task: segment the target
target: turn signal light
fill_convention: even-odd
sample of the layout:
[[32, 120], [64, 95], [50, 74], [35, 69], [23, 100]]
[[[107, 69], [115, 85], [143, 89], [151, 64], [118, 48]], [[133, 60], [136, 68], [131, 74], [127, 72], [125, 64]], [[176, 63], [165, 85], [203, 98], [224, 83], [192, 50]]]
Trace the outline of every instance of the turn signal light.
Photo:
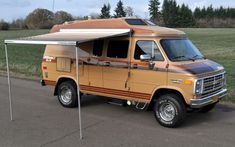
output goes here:
[[186, 80], [185, 79], [184, 84], [188, 85], [192, 85], [193, 83], [193, 81], [191, 80]]
[[47, 66], [43, 66], [43, 70], [47, 70]]

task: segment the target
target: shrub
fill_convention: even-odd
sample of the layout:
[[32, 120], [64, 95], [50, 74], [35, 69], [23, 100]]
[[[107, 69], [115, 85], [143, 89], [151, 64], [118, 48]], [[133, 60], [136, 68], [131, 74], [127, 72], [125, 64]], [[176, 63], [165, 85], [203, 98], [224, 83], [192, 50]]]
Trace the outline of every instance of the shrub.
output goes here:
[[2, 20], [0, 22], [0, 30], [9, 30], [9, 24], [6, 22]]

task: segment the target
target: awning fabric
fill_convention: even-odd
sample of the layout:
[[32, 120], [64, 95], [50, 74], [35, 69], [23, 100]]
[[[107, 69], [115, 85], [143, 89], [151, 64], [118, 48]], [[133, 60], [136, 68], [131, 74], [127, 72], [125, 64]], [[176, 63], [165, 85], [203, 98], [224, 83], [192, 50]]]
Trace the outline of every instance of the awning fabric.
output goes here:
[[93, 40], [106, 38], [123, 36], [127, 35], [132, 31], [129, 29], [62, 29], [58, 32], [45, 34], [36, 36], [20, 38], [16, 39], [9, 39], [5, 40], [5, 43], [8, 44], [34, 44], [53, 45], [63, 45], [74, 46], [80, 43], [89, 41]]

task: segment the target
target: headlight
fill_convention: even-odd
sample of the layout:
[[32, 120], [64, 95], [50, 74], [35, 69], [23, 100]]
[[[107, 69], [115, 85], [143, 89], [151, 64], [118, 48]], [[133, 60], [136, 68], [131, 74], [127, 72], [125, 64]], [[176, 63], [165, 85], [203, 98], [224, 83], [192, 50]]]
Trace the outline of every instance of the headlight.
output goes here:
[[195, 95], [199, 95], [202, 94], [203, 89], [202, 85], [203, 87], [203, 81], [201, 78], [200, 80], [196, 80], [195, 85]]
[[227, 74], [225, 72], [224, 77], [224, 86], [226, 89], [227, 85]]

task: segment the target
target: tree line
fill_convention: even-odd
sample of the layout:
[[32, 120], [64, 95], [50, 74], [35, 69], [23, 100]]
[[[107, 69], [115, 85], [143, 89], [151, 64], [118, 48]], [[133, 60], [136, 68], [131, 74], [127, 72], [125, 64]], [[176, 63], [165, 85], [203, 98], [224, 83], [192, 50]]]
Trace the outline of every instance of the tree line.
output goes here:
[[[177, 4], [176, 0], [164, 0], [161, 9], [160, 6], [161, 4], [159, 0], [149, 0], [149, 6], [148, 8], [149, 12], [150, 20], [155, 23], [162, 26], [173, 27], [235, 27], [235, 8], [225, 8], [221, 6], [220, 8], [213, 8], [212, 5], [205, 7], [201, 8], [197, 7], [194, 11], [190, 9], [188, 5], [184, 4], [180, 5]], [[119, 0], [115, 9], [115, 13], [112, 17], [111, 12], [110, 13], [111, 8], [110, 4], [104, 4], [101, 10], [100, 18], [111, 18], [131, 16], [135, 16], [134, 12], [132, 7], [128, 7], [124, 8], [121, 0]]]
[[[178, 5], [175, 0], [165, 0], [163, 1], [162, 10], [158, 12], [157, 19], [152, 21], [158, 22], [163, 25], [170, 27], [235, 27], [235, 8], [225, 8], [221, 6], [220, 8], [215, 8], [211, 5], [207, 7], [204, 6], [203, 8], [196, 7], [194, 11], [189, 8], [188, 5], [182, 4], [183, 5]], [[150, 2], [153, 1], [159, 1], [157, 0], [150, 0]]]
[[14, 20], [10, 23], [5, 22], [4, 20], [0, 20], [0, 30], [8, 30], [9, 28], [16, 29], [47, 29], [51, 28], [54, 24], [60, 24], [65, 22], [66, 21], [72, 21], [76, 19], [70, 14], [64, 11], [58, 11], [54, 13], [51, 11], [46, 9], [42, 9], [38, 8], [39, 9], [35, 9], [33, 12], [29, 13], [27, 17], [23, 19], [24, 18], [21, 18]]
[[[176, 0], [164, 0], [162, 6], [160, 7], [161, 4], [159, 0], [149, 0], [148, 7], [150, 20], [155, 23], [162, 26], [173, 27], [235, 27], [235, 8], [225, 8], [223, 7], [215, 8], [211, 5], [207, 7], [199, 8], [198, 6], [195, 10], [191, 10], [188, 5], [184, 4], [180, 5], [177, 4]], [[54, 13], [46, 9], [37, 9], [32, 12], [24, 19], [19, 19], [13, 20], [10, 24], [4, 21], [5, 20], [0, 20], [0, 30], [6, 30], [10, 28], [29, 29], [46, 29], [51, 28], [55, 24], [60, 24], [66, 21], [70, 21], [83, 19], [87, 19], [89, 16], [79, 17], [74, 17], [70, 14], [64, 11], [59, 11]], [[133, 8], [130, 6], [125, 7], [123, 1], [119, 0], [116, 5], [114, 10], [114, 14], [111, 14], [111, 4], [105, 4], [101, 7], [100, 14], [92, 14], [92, 18], [100, 19], [109, 18], [130, 17], [134, 16], [138, 17], [135, 13]]]

